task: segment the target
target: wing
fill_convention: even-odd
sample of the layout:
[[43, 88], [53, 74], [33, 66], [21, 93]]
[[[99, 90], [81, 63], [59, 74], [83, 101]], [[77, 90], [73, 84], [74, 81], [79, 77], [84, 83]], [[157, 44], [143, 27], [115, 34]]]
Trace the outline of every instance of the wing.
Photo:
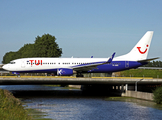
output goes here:
[[93, 63], [83, 64], [76, 66], [74, 66], [72, 67], [74, 71], [87, 71], [95, 69], [98, 69], [97, 66], [105, 64], [111, 63], [115, 55], [115, 53], [113, 53], [113, 54], [110, 58], [109, 57], [107, 61], [102, 61]]

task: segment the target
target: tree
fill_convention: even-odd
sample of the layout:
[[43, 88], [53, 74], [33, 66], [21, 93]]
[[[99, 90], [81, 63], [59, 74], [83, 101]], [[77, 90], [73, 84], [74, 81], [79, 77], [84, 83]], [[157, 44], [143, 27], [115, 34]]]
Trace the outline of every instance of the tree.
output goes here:
[[34, 44], [26, 44], [22, 47], [16, 52], [8, 52], [4, 55], [2, 63], [4, 64], [8, 63], [13, 60], [16, 59], [22, 58], [37, 57], [60, 57], [62, 53], [62, 49], [60, 48], [59, 47], [57, 43], [56, 44], [56, 40], [55, 36], [49, 35], [50, 34], [46, 34], [42, 35], [42, 37], [38, 36], [37, 36]]
[[161, 104], [162, 102], [162, 87], [157, 87], [153, 92], [154, 97], [153, 95], [153, 97], [154, 101], [158, 104]]
[[34, 52], [34, 44], [25, 44], [24, 46], [19, 49], [17, 53], [18, 55], [17, 59], [18, 58], [24, 58], [35, 57]]
[[147, 67], [162, 67], [162, 62], [160, 61], [154, 61], [150, 62], [146, 65], [144, 66]]
[[38, 57], [60, 57], [62, 53], [62, 49], [60, 48], [59, 47], [57, 43], [56, 44], [56, 40], [55, 36], [49, 35], [50, 34], [45, 34], [41, 37], [37, 36], [35, 42], [35, 55]]
[[9, 51], [11, 52], [7, 52], [3, 57], [3, 59], [2, 63], [4, 64], [8, 63], [12, 60], [15, 59], [16, 52]]

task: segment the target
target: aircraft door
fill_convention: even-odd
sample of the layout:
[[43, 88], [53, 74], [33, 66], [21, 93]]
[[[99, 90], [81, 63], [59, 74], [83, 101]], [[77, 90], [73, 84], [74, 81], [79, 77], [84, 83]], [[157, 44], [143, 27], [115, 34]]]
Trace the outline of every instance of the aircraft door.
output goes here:
[[129, 68], [129, 61], [125, 61], [125, 68]]
[[21, 67], [24, 68], [25, 68], [25, 61], [23, 59], [21, 62]]

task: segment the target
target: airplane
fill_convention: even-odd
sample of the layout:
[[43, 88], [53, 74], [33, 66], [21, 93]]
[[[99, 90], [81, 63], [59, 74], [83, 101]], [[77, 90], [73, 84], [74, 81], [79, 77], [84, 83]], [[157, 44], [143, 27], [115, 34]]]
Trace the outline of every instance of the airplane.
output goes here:
[[153, 34], [153, 31], [147, 31], [145, 34], [134, 47], [130, 52], [124, 55], [117, 57], [114, 58], [115, 54], [114, 52], [111, 57], [107, 58], [92, 58], [94, 57], [88, 58], [39, 58], [23, 58], [14, 60], [7, 64], [2, 67], [4, 69], [8, 71], [10, 71], [14, 74], [27, 73], [52, 73], [57, 76], [70, 76], [74, 74], [75, 73], [77, 73], [76, 77], [83, 77], [83, 73], [109, 73], [121, 71], [140, 67], [140, 66], [148, 64], [149, 61], [154, 60], [159, 58], [155, 58], [147, 59], [147, 57], [149, 50]]

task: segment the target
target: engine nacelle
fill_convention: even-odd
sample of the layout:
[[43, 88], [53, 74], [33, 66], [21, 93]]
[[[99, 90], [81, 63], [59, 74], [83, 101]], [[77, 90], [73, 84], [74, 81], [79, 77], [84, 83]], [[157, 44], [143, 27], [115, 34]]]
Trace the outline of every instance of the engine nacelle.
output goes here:
[[59, 68], [61, 69], [57, 69], [57, 75], [60, 76], [69, 76], [73, 75], [73, 69]]
[[12, 72], [12, 74], [20, 75], [19, 74], [21, 73], [16, 72]]

